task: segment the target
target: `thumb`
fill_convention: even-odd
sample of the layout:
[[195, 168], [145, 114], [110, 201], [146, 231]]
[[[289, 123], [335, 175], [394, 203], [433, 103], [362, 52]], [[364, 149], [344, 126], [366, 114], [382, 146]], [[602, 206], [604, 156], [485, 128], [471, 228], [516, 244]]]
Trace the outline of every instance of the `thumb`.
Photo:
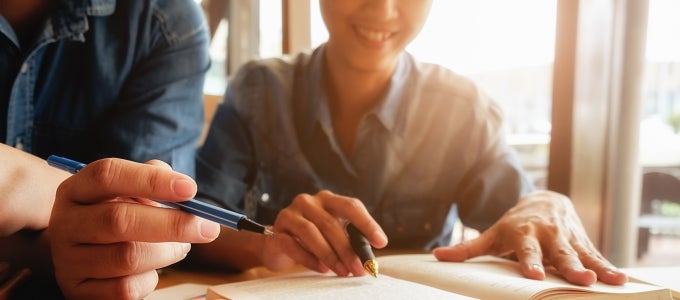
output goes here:
[[438, 260], [443, 261], [461, 262], [471, 258], [483, 255], [490, 254], [492, 249], [491, 248], [493, 244], [494, 236], [489, 230], [488, 232], [483, 233], [477, 238], [472, 240], [464, 241], [455, 245], [447, 247], [439, 247], [433, 250], [433, 254]]

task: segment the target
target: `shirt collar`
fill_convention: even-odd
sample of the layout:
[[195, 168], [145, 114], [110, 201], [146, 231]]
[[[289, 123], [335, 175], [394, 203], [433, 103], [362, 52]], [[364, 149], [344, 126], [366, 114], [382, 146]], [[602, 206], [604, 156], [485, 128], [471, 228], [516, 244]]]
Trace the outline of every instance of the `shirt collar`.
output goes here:
[[376, 106], [369, 114], [374, 114], [387, 130], [393, 133], [395, 133], [399, 118], [400, 108], [404, 100], [409, 97], [410, 86], [414, 83], [407, 83], [406, 79], [411, 68], [411, 63], [408, 53], [404, 52], [398, 57], [398, 61], [394, 72], [391, 77], [390, 82], [390, 86], [383, 101]]
[[85, 41], [84, 34], [89, 28], [87, 17], [92, 16], [107, 16], [113, 14], [116, 4], [116, 0], [63, 0], [59, 2], [54, 14], [51, 17], [43, 34], [43, 39], [56, 39], [67, 38], [78, 41]]
[[[398, 122], [401, 105], [405, 98], [409, 97], [409, 85], [405, 83], [409, 72], [411, 71], [412, 63], [410, 55], [405, 52], [399, 56], [396, 68], [390, 79], [390, 86], [386, 95], [382, 102], [366, 115], [374, 114], [387, 130], [391, 132], [395, 132]], [[308, 74], [310, 81], [309, 97], [305, 97], [308, 102], [306, 103], [310, 109], [310, 118], [307, 122], [308, 128], [311, 130], [317, 121], [326, 133], [330, 134], [332, 131], [332, 125], [328, 100], [326, 92], [323, 88], [323, 58], [325, 50], [325, 44], [318, 47], [313, 53], [311, 59], [311, 67]]]

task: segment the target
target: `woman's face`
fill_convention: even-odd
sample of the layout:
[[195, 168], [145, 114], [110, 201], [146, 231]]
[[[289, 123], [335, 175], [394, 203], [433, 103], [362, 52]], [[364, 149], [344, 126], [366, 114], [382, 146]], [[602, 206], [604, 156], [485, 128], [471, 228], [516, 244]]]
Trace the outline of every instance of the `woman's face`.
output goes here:
[[396, 58], [415, 37], [423, 26], [431, 5], [431, 0], [320, 0], [321, 13], [329, 33], [327, 48], [328, 59], [340, 59], [342, 63], [347, 64], [362, 71], [369, 71], [392, 70], [396, 62]]

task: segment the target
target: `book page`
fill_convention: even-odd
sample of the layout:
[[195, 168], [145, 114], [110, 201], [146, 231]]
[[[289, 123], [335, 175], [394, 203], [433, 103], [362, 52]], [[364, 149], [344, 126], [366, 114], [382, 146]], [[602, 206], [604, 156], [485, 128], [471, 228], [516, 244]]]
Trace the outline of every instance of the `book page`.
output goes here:
[[222, 298], [238, 300], [254, 300], [258, 299], [297, 300], [340, 299], [365, 300], [421, 299], [425, 300], [438, 299], [474, 299], [427, 286], [381, 275], [376, 278], [370, 276], [352, 277], [338, 277], [331, 273], [323, 274], [310, 271], [287, 275], [241, 282], [225, 284], [209, 287], [206, 299], [215, 299]]
[[626, 268], [620, 269], [629, 276], [629, 280], [633, 282], [637, 282], [651, 284], [664, 287], [671, 289], [674, 299], [680, 299], [680, 266], [676, 267], [648, 267]]
[[184, 283], [176, 285], [159, 289], [156, 290], [146, 297], [143, 298], [143, 300], [196, 300], [205, 299], [206, 291], [209, 285], [190, 283]]
[[439, 262], [432, 254], [408, 254], [406, 255], [394, 255], [378, 257], [381, 272], [390, 276], [427, 285], [476, 298], [485, 299], [562, 299], [568, 296], [573, 297], [586, 296], [590, 299], [618, 299], [610, 295], [617, 294], [625, 295], [622, 299], [671, 299], [670, 290], [644, 284], [634, 283], [628, 283], [623, 286], [612, 286], [598, 282], [592, 286], [586, 287], [569, 284], [556, 274], [548, 273], [545, 280], [541, 281], [524, 278], [517, 262], [490, 256], [475, 258], [462, 263], [446, 262]]

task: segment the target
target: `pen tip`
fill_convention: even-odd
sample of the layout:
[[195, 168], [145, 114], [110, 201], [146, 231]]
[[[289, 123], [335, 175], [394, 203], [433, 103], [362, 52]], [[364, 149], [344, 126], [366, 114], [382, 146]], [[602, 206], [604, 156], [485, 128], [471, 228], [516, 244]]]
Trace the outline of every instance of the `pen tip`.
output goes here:
[[378, 272], [379, 274], [379, 269], [378, 262], [375, 260], [367, 260], [364, 264], [363, 266], [366, 271], [372, 276], [377, 278]]

